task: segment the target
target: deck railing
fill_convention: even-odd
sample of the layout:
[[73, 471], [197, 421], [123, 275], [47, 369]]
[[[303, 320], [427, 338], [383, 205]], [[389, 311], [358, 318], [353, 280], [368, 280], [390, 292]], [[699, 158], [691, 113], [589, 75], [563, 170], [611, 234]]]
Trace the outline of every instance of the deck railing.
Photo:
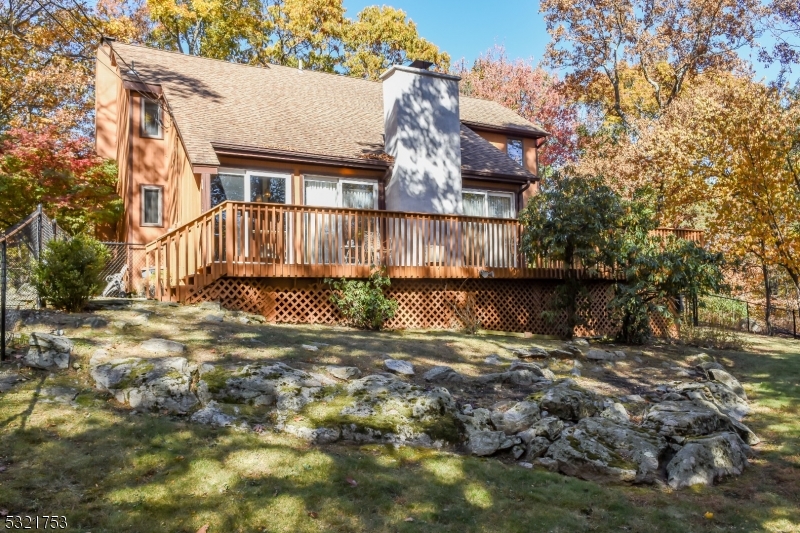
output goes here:
[[227, 201], [147, 245], [147, 269], [153, 279], [155, 298], [181, 300], [192, 287], [199, 288], [223, 276], [248, 277], [367, 277], [373, 266], [384, 266], [391, 278], [562, 278], [564, 271], [563, 263], [541, 259], [531, 264], [519, 253], [522, 228], [517, 220], [453, 215], [443, 215]]

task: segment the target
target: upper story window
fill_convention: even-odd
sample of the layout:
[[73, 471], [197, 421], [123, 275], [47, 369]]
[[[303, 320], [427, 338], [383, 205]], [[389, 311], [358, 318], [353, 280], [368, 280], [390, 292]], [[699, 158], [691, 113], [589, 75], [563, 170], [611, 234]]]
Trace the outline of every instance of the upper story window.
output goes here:
[[515, 161], [518, 165], [523, 166], [524, 162], [523, 142], [521, 139], [507, 138], [507, 153], [510, 158]]
[[495, 218], [504, 218], [509, 219], [515, 217], [514, 210], [514, 194], [501, 192], [476, 190], [465, 189], [462, 193], [463, 206], [465, 215]]
[[140, 226], [163, 226], [162, 218], [163, 212], [163, 188], [159, 186], [143, 185], [141, 188], [141, 200], [142, 208], [141, 221]]
[[142, 96], [141, 101], [142, 116], [141, 117], [141, 136], [149, 138], [163, 138], [162, 117], [162, 110], [159, 101]]
[[284, 204], [288, 203], [289, 189], [289, 175], [277, 173], [237, 170], [225, 170], [221, 169], [219, 173], [211, 177], [210, 190], [212, 208], [226, 200], [243, 202], [272, 203]]

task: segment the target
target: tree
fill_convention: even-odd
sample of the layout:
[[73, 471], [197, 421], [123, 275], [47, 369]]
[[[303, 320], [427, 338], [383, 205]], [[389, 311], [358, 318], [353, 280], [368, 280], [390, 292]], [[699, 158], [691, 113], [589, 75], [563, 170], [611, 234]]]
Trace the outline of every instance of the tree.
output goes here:
[[[547, 58], [551, 65], [572, 70], [565, 80], [575, 94], [598, 94], [595, 85], [606, 85], [609, 98], [585, 103], [601, 107], [605, 115], [626, 127], [630, 125], [631, 115], [636, 115], [641, 111], [629, 104], [642, 101], [641, 109], [658, 115], [680, 95], [686, 84], [699, 74], [708, 70], [726, 70], [738, 63], [737, 50], [754, 45], [760, 19], [765, 11], [759, 0], [542, 0], [540, 4], [552, 41], [548, 47]], [[628, 97], [631, 92], [641, 92], [644, 86], [649, 88], [641, 97]], [[631, 82], [631, 78], [641, 77], [641, 81]]]
[[455, 71], [462, 78], [460, 89], [463, 95], [495, 101], [515, 111], [522, 117], [543, 128], [551, 134], [541, 153], [540, 165], [547, 167], [559, 167], [574, 160], [577, 155], [577, 133], [578, 123], [576, 106], [567, 99], [562, 89], [561, 81], [557, 75], [550, 73], [543, 68], [521, 59], [514, 61], [509, 60], [503, 46], [495, 46], [477, 59], [470, 69], [463, 62], [457, 65]]
[[179, 2], [164, 0], [146, 0], [151, 29], [143, 40], [149, 44], [190, 54], [259, 65], [277, 64], [308, 69], [375, 79], [391, 65], [404, 63], [410, 59], [432, 60], [440, 70], [448, 70], [450, 57], [419, 35], [416, 26], [403, 11], [386, 6], [370, 6], [363, 9], [354, 20], [346, 17], [342, 0], [239, 0], [232, 2], [221, 0], [202, 1], [186, 0]]
[[650, 317], [654, 312], [669, 314], [668, 302], [682, 295], [693, 297], [707, 291], [718, 291], [722, 286], [722, 255], [707, 251], [691, 242], [673, 238], [663, 239], [652, 232], [658, 225], [652, 210], [643, 202], [624, 199], [609, 188], [601, 178], [589, 178], [565, 174], [548, 181], [542, 192], [531, 200], [519, 217], [524, 227], [522, 250], [532, 262], [541, 257], [562, 263], [565, 270], [565, 281], [557, 288], [553, 311], [547, 311], [545, 317], [554, 318], [560, 310], [566, 313], [566, 336], [571, 337], [580, 320], [579, 302], [587, 300], [586, 276], [578, 277], [578, 270], [614, 272], [623, 278], [615, 284], [615, 295], [609, 306], [619, 316], [621, 327], [618, 338], [629, 343], [642, 343], [651, 335]]
[[[617, 267], [624, 275], [624, 282], [615, 284], [615, 295], [609, 305], [621, 315], [621, 324], [618, 339], [629, 344], [643, 344], [651, 335], [650, 318], [657, 313], [671, 318], [670, 303], [683, 296], [691, 301], [706, 293], [718, 293], [723, 287], [723, 254], [708, 251], [692, 242], [672, 237], [665, 239], [641, 230], [655, 227], [654, 220], [651, 216], [640, 213], [639, 223], [628, 227], [621, 235], [621, 246]], [[631, 231], [631, 227], [638, 227], [639, 231]]]
[[769, 5], [769, 16], [766, 26], [775, 43], [772, 50], [762, 49], [759, 55], [760, 59], [766, 63], [779, 62], [782, 69], [780, 79], [787, 71], [791, 73], [791, 65], [800, 63], [800, 4], [795, 0], [773, 0]]
[[147, 0], [147, 13], [152, 21], [150, 32], [145, 37], [145, 42], [164, 49], [219, 59], [237, 61], [246, 60], [249, 54], [250, 42], [259, 30], [261, 4], [260, 0]]
[[712, 244], [733, 258], [757, 257], [766, 273], [769, 266], [778, 266], [787, 273], [800, 297], [800, 100], [791, 92], [755, 82], [748, 76], [720, 73], [697, 84], [658, 121], [651, 122], [627, 157], [628, 161], [640, 163], [640, 180], [658, 186], [663, 218], [674, 220], [690, 207], [701, 211]]
[[93, 142], [88, 137], [77, 137], [61, 132], [55, 124], [41, 128], [31, 129], [11, 129], [0, 141], [0, 225], [5, 228], [17, 223], [36, 209], [37, 204], [41, 203], [47, 212], [56, 218], [61, 226], [69, 232], [74, 233], [103, 226], [114, 226], [121, 213], [121, 202], [116, 194], [117, 169], [113, 162], [105, 161], [93, 154]]
[[355, 21], [349, 23], [344, 34], [344, 43], [345, 56], [343, 66], [345, 74], [370, 79], [377, 79], [385, 70], [394, 65], [417, 59], [433, 62], [438, 70], [446, 72], [450, 66], [450, 58], [448, 54], [439, 50], [437, 46], [419, 36], [415, 23], [408, 19], [404, 11], [387, 6], [368, 6], [359, 13]]
[[[520, 214], [520, 221], [525, 228], [520, 248], [532, 263], [541, 257], [562, 263], [565, 273], [564, 283], [557, 288], [554, 304], [555, 309], [566, 311], [566, 328], [563, 335], [571, 339], [575, 327], [580, 324], [578, 302], [581, 297], [586, 295], [585, 282], [578, 278], [578, 268], [583, 267], [593, 270], [604, 265], [614, 265], [618, 248], [616, 227], [625, 216], [625, 209], [619, 197], [598, 178], [587, 178], [565, 174], [558, 174], [547, 180], [539, 193], [532, 198]], [[545, 317], [553, 320], [556, 315], [551, 311]]]

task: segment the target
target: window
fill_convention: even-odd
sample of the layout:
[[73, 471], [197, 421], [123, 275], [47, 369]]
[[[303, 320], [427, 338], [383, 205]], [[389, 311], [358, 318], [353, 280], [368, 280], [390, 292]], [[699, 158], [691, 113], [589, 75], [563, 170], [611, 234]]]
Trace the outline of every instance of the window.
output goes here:
[[141, 189], [142, 215], [140, 226], [163, 226], [162, 220], [163, 204], [163, 189], [158, 186], [144, 185]]
[[341, 179], [341, 180], [317, 177], [308, 177], [304, 181], [305, 204], [310, 206], [329, 207], [339, 207], [361, 209], [377, 209], [377, 182]]
[[515, 218], [513, 197], [513, 193], [472, 190], [464, 190], [462, 193], [462, 200], [465, 215], [472, 216], [479, 216], [495, 218]]
[[161, 107], [159, 101], [142, 96], [141, 101], [142, 116], [141, 117], [141, 136], [149, 138], [162, 138], [162, 124]]
[[515, 139], [509, 138], [507, 141], [507, 153], [510, 158], [515, 161], [518, 165], [522, 166], [524, 165], [523, 148], [523, 141], [520, 139]]
[[276, 203], [283, 204], [288, 203], [288, 175], [275, 173], [255, 172], [240, 170], [223, 170], [212, 176], [210, 186], [211, 206], [214, 207], [226, 200], [255, 202], [260, 203]]

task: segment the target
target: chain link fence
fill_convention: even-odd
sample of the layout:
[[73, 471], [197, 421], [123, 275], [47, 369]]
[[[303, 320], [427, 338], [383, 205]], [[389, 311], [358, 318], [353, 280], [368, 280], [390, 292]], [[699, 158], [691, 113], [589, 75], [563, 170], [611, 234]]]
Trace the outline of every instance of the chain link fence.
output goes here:
[[[42, 252], [50, 242], [56, 239], [70, 239], [69, 235], [44, 213], [41, 207], [21, 222], [0, 234], [0, 359], [5, 359], [7, 347], [11, 345], [14, 331], [21, 320], [23, 311], [40, 308], [42, 303], [32, 282], [33, 266], [42, 258]], [[145, 246], [127, 243], [105, 242], [104, 244], [110, 252], [110, 258], [102, 274], [105, 281], [104, 296], [113, 297], [144, 296], [145, 290]]]
[[21, 222], [0, 234], [0, 341], [0, 356], [5, 359], [6, 346], [12, 342], [14, 329], [21, 318], [21, 311], [27, 309], [35, 309], [41, 306], [37, 292], [32, 283], [32, 272], [35, 263], [40, 260], [42, 252], [49, 242], [55, 239], [69, 238], [67, 234], [52, 220], [45, 214], [40, 205], [37, 210]]

